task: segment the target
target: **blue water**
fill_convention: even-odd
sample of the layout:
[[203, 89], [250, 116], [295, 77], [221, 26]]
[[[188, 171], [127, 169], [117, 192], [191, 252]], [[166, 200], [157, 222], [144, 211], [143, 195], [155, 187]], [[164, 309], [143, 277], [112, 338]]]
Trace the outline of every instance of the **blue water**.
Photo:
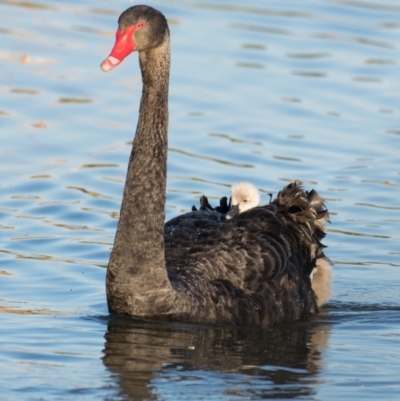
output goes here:
[[321, 314], [309, 320], [266, 330], [164, 324], [109, 317], [105, 299], [105, 272], [116, 227], [130, 148], [136, 124], [142, 83], [135, 53], [107, 75], [98, 66], [111, 50], [119, 14], [134, 1], [32, 1], [0, 0], [0, 133], [0, 328], [0, 383], [3, 400], [250, 400], [273, 399], [343, 400], [400, 400], [400, 71], [400, 5], [397, 0], [225, 1], [166, 0], [148, 3], [162, 11], [169, 19], [172, 41], [167, 209], [167, 219], [189, 210], [203, 192], [214, 201], [229, 193], [230, 184], [243, 180], [252, 182], [261, 190], [263, 202], [296, 177], [326, 197], [332, 223], [328, 228], [327, 253], [334, 263], [333, 297]]

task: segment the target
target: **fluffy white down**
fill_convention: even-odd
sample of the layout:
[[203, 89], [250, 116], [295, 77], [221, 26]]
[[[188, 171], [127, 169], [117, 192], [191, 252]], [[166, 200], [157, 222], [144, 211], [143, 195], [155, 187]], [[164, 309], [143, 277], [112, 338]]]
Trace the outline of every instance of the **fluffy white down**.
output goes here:
[[330, 261], [326, 258], [317, 259], [316, 266], [313, 270], [311, 274], [311, 284], [313, 289], [316, 296], [317, 304], [318, 307], [325, 305], [328, 301], [330, 297], [331, 293], [332, 270]]
[[244, 212], [260, 205], [260, 195], [258, 190], [253, 184], [246, 182], [240, 182], [235, 184], [231, 188], [232, 206], [238, 205], [239, 209], [239, 213]]

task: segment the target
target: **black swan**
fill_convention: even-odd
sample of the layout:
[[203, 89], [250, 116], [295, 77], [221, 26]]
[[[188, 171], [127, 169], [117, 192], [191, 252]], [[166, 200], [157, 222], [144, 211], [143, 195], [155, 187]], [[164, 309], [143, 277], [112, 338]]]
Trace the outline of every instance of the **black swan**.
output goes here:
[[253, 184], [246, 182], [240, 182], [231, 186], [231, 207], [229, 211], [225, 217], [229, 219], [240, 213], [242, 213], [255, 207], [259, 206], [260, 200], [260, 195], [258, 190]]
[[138, 123], [128, 167], [119, 221], [107, 270], [106, 285], [108, 308], [111, 313], [136, 317], [184, 322], [265, 327], [287, 321], [297, 320], [318, 312], [316, 297], [311, 285], [310, 275], [323, 255], [322, 239], [328, 214], [322, 198], [314, 191], [305, 192], [298, 181], [285, 187], [269, 205], [255, 208], [226, 221], [222, 214], [202, 210], [187, 213], [173, 219], [164, 224], [165, 214], [169, 74], [170, 66], [170, 36], [166, 19], [161, 12], [146, 6], [132, 6], [121, 14], [114, 47], [110, 55], [101, 65], [102, 71], [109, 71], [121, 62], [131, 51], [138, 50], [143, 84]]

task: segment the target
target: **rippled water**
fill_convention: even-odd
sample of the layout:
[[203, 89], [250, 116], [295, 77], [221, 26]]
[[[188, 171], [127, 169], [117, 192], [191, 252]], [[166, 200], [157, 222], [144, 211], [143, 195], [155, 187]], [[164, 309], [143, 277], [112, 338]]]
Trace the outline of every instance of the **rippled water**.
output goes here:
[[1, 86], [0, 111], [1, 146], [0, 217], [0, 359], [2, 400], [111, 400], [133, 399], [184, 400], [189, 399], [246, 400], [299, 398], [317, 400], [400, 400], [400, 168], [399, 164], [400, 134], [400, 5], [397, 0], [235, 1], [166, 0], [150, 3], [168, 16], [172, 37], [167, 219], [189, 210], [203, 192], [213, 200], [229, 193], [229, 185], [240, 180], [251, 181], [260, 188], [264, 203], [288, 181], [298, 178], [327, 198], [332, 220], [326, 240], [329, 255], [335, 263], [334, 294], [326, 309], [313, 319], [267, 330], [256, 330], [138, 322], [108, 317], [104, 289], [105, 271], [115, 231], [129, 152], [136, 123], [141, 84], [136, 54], [107, 75], [100, 72], [99, 63], [110, 53], [119, 13], [134, 2], [89, 0], [84, 2], [0, 0]]

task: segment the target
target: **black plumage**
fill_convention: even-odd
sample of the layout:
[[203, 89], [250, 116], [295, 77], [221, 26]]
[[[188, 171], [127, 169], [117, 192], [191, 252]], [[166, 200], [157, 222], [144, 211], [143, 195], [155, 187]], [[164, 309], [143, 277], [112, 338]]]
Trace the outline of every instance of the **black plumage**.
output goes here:
[[209, 317], [213, 316], [214, 321], [242, 325], [266, 326], [292, 320], [296, 320], [317, 312], [314, 295], [311, 289], [310, 275], [324, 247], [321, 243], [324, 233], [320, 228], [328, 217], [323, 201], [315, 191], [308, 193], [301, 189], [300, 182], [295, 182], [283, 189], [269, 205], [254, 208], [227, 221], [219, 212], [199, 211], [191, 212], [170, 220], [165, 226], [165, 246], [166, 264], [170, 281], [177, 290], [191, 292], [205, 308]]
[[[317, 264], [322, 271], [331, 268], [322, 256], [325, 221], [328, 217], [322, 198], [314, 191], [305, 192], [298, 181], [285, 187], [270, 204], [248, 210], [229, 220], [224, 217], [224, 211], [229, 205], [226, 199], [220, 202], [219, 210], [211, 208], [207, 198], [203, 196], [200, 211], [192, 211], [164, 223], [165, 210], [170, 48], [169, 30], [166, 19], [159, 11], [147, 6], [133, 6], [121, 14], [116, 44], [111, 54], [102, 64], [103, 71], [109, 71], [122, 61], [117, 58], [125, 44], [138, 51], [143, 84], [138, 124], [129, 161], [119, 221], [107, 270], [106, 285], [108, 307], [111, 313], [136, 317], [185, 322], [240, 325], [265, 327], [282, 322], [300, 319], [318, 311], [315, 294], [311, 286], [310, 275]], [[127, 31], [132, 38], [124, 37]]]
[[202, 210], [215, 211], [220, 213], [225, 214], [230, 210], [231, 205], [231, 201], [230, 199], [228, 204], [228, 198], [225, 196], [220, 199], [220, 205], [214, 208], [210, 204], [207, 197], [203, 194], [200, 198], [200, 206], [198, 210], [193, 204], [192, 209], [192, 211]]

